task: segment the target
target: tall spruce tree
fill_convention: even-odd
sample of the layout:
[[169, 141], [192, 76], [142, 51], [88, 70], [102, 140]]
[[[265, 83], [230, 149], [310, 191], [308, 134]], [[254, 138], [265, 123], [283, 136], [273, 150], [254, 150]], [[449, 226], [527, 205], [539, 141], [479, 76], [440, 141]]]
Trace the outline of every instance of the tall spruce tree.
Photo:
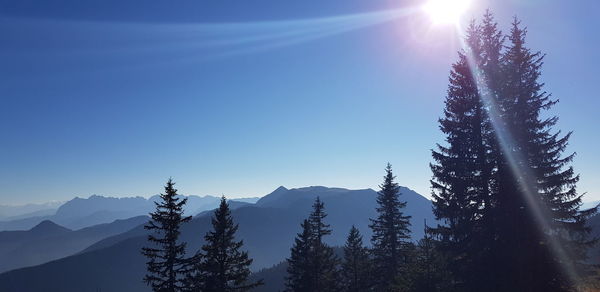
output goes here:
[[358, 229], [354, 226], [352, 226], [347, 238], [344, 248], [344, 258], [341, 269], [343, 291], [350, 292], [357, 292], [368, 291], [371, 286], [371, 261], [369, 255], [369, 251], [363, 244], [363, 238]]
[[458, 53], [458, 60], [452, 67], [445, 104], [444, 115], [439, 121], [441, 130], [446, 136], [446, 145], [437, 144], [437, 150], [431, 151], [434, 161], [431, 165], [433, 176], [432, 182], [434, 213], [442, 223], [431, 230], [440, 240], [439, 248], [448, 258], [455, 285], [454, 289], [463, 289], [466, 284], [473, 290], [485, 290], [489, 278], [494, 276], [489, 246], [493, 244], [495, 238], [493, 214], [494, 199], [492, 195], [493, 183], [491, 179], [495, 174], [494, 162], [491, 158], [495, 145], [489, 112], [496, 109], [495, 100], [497, 83], [495, 79], [498, 73], [492, 74], [499, 66], [499, 50], [503, 39], [497, 30], [490, 13], [486, 13], [484, 24], [480, 25], [473, 21], [467, 29], [464, 49]]
[[406, 252], [410, 242], [410, 216], [404, 215], [403, 210], [406, 206], [406, 202], [402, 202], [399, 197], [399, 185], [394, 181], [395, 177], [392, 172], [391, 164], [388, 163], [386, 169], [386, 175], [378, 193], [377, 200], [378, 207], [376, 209], [378, 214], [377, 218], [371, 220], [370, 228], [372, 229], [373, 233], [371, 240], [373, 247], [372, 251], [374, 264], [375, 288], [378, 291], [386, 291], [392, 289], [395, 281], [401, 272], [408, 272], [403, 270], [407, 267], [407, 258], [408, 254]]
[[338, 259], [334, 252], [333, 248], [324, 243], [323, 237], [331, 234], [330, 225], [325, 223], [326, 214], [323, 202], [317, 197], [313, 205], [313, 210], [308, 218], [312, 231], [311, 264], [311, 268], [314, 275], [314, 291], [336, 291], [338, 288]]
[[314, 280], [313, 279], [314, 274], [312, 272], [310, 259], [311, 255], [312, 237], [312, 230], [310, 222], [306, 219], [301, 224], [302, 230], [303, 231], [296, 236], [293, 247], [291, 249], [291, 253], [290, 258], [287, 259], [288, 264], [287, 273], [285, 280], [286, 291], [295, 292], [312, 292]]
[[557, 116], [543, 117], [543, 113], [558, 102], [543, 90], [543, 84], [539, 81], [544, 55], [539, 52], [533, 52], [525, 46], [526, 31], [520, 27], [519, 21], [515, 18], [509, 37], [510, 42], [503, 56], [503, 88], [498, 102], [502, 107], [502, 125], [509, 138], [502, 152], [498, 154], [498, 172], [502, 174], [497, 179], [498, 190], [497, 217], [498, 227], [498, 243], [494, 252], [500, 256], [498, 263], [499, 275], [512, 279], [509, 283], [498, 283], [499, 289], [523, 289], [531, 291], [566, 291], [575, 289], [575, 283], [585, 270], [586, 249], [593, 241], [586, 238], [589, 231], [585, 224], [587, 217], [596, 212], [596, 209], [580, 210], [582, 196], [577, 194], [576, 184], [579, 179], [570, 165], [575, 154], [563, 156], [571, 134], [562, 135], [554, 129], [558, 120]]
[[338, 282], [338, 260], [334, 252], [333, 248], [323, 242], [323, 237], [332, 233], [328, 226], [324, 221], [327, 215], [324, 210], [324, 205], [318, 196], [313, 205], [313, 209], [308, 219], [304, 221], [302, 225], [303, 231], [296, 239], [295, 244], [291, 251], [291, 256], [288, 260], [288, 275], [286, 278], [286, 291], [337, 291], [339, 287]]
[[503, 50], [504, 37], [489, 11], [484, 16], [481, 25], [472, 23], [467, 32], [466, 47], [459, 55], [459, 61], [453, 65], [444, 114], [444, 118], [440, 119], [440, 128], [446, 136], [447, 146], [440, 146], [433, 152], [432, 181], [435, 216], [444, 223], [433, 229], [440, 240], [440, 247], [449, 257], [455, 284], [453, 289], [464, 291], [568, 291], [574, 289], [574, 282], [584, 269], [585, 249], [594, 241], [587, 239], [586, 218], [597, 210], [580, 210], [581, 200], [575, 189], [578, 178], [570, 165], [574, 155], [563, 156], [570, 134], [562, 136], [553, 129], [557, 121], [556, 117], [542, 118], [543, 112], [557, 103], [542, 89], [543, 85], [539, 80], [543, 56], [524, 47], [525, 33], [516, 20], [508, 37], [510, 45]]
[[238, 225], [234, 224], [229, 207], [225, 197], [222, 197], [219, 207], [215, 212], [212, 221], [213, 230], [209, 231], [205, 236], [205, 243], [202, 247], [202, 251], [197, 256], [193, 257], [192, 264], [193, 269], [188, 276], [188, 289], [192, 291], [213, 292], [248, 291], [258, 286], [262, 285], [262, 281], [254, 282], [249, 282], [251, 259], [246, 251], [242, 251], [243, 241], [236, 241], [235, 235], [238, 229]]
[[479, 73], [477, 84], [481, 106], [481, 132], [478, 136], [478, 150], [476, 164], [476, 169], [481, 169], [477, 175], [478, 183], [477, 202], [476, 231], [477, 235], [474, 252], [475, 256], [473, 263], [474, 271], [468, 271], [472, 276], [469, 282], [476, 282], [485, 286], [495, 277], [495, 265], [489, 263], [497, 262], [497, 254], [491, 253], [491, 248], [496, 242], [496, 230], [497, 226], [495, 208], [498, 199], [494, 196], [497, 186], [493, 177], [499, 175], [497, 169], [498, 164], [494, 159], [495, 153], [500, 153], [498, 134], [492, 125], [498, 125], [502, 123], [501, 118], [498, 116], [502, 109], [498, 100], [503, 86], [502, 69], [502, 50], [504, 45], [505, 37], [502, 32], [498, 29], [498, 25], [490, 11], [486, 9], [480, 27], [481, 48], [478, 62], [472, 62], [471, 67]]
[[179, 198], [172, 179], [169, 179], [165, 187], [165, 193], [160, 195], [161, 201], [155, 202], [156, 210], [150, 214], [151, 219], [143, 228], [152, 231], [148, 236], [148, 241], [153, 245], [150, 247], [144, 247], [141, 252], [148, 258], [147, 267], [147, 273], [144, 278], [145, 282], [152, 287], [153, 291], [168, 292], [183, 291], [183, 281], [185, 273], [185, 243], [179, 243], [178, 240], [180, 233], [179, 229], [182, 223], [187, 222], [192, 218], [183, 216], [183, 206], [186, 204], [187, 198]]

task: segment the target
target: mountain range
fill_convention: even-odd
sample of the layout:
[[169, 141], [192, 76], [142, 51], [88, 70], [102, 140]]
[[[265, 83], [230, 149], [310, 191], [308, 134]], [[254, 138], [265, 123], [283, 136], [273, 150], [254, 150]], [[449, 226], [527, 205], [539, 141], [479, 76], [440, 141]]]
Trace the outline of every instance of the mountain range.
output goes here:
[[[99, 224], [108, 223], [121, 219], [125, 219], [137, 216], [146, 215], [155, 209], [154, 201], [159, 200], [159, 195], [153, 196], [147, 199], [142, 197], [132, 197], [118, 198], [93, 195], [88, 198], [81, 198], [77, 197], [59, 206], [55, 210], [49, 209], [41, 209], [29, 216], [22, 215], [12, 220], [0, 221], [0, 231], [27, 230], [32, 228], [41, 222], [48, 220], [70, 229], [79, 229]], [[219, 202], [219, 197], [213, 196], [191, 196], [186, 196], [188, 200], [186, 211], [187, 215], [195, 215], [201, 212], [215, 208]], [[245, 203], [255, 203], [260, 198], [243, 198], [241, 199], [232, 199]]]
[[[288, 255], [295, 236], [300, 230], [300, 223], [309, 213], [314, 200], [318, 195], [325, 204], [328, 215], [327, 220], [334, 232], [325, 240], [332, 246], [342, 246], [350, 228], [353, 224], [361, 231], [366, 239], [370, 238], [369, 219], [376, 216], [375, 210], [377, 193], [371, 189], [353, 190], [315, 186], [295, 189], [280, 187], [254, 204], [234, 202], [233, 218], [239, 225], [237, 236], [244, 241], [244, 246], [254, 260], [251, 268], [255, 271], [271, 267], [283, 261]], [[145, 272], [145, 259], [140, 253], [140, 249], [147, 244], [146, 239], [147, 233], [141, 224], [128, 231], [100, 240], [77, 254], [36, 266], [9, 271], [0, 275], [0, 291], [149, 291], [141, 280]], [[411, 216], [413, 239], [422, 238], [424, 222], [435, 224], [430, 201], [424, 197], [407, 188], [401, 188], [401, 199], [408, 202], [405, 212]], [[188, 255], [194, 254], [204, 242], [203, 236], [211, 228], [210, 221], [212, 212], [202, 212], [181, 228], [181, 240], [186, 242]]]
[[[147, 231], [142, 227], [149, 217], [139, 216], [125, 220], [118, 220], [108, 224], [102, 224], [76, 230], [46, 220], [29, 230], [0, 232], [0, 271], [7, 271], [0, 274], [0, 291], [79, 291], [150, 291], [141, 280], [145, 272], [145, 259], [139, 250], [147, 244]], [[265, 279], [266, 285], [253, 290], [261, 292], [273, 292], [281, 290], [286, 272], [286, 261], [295, 236], [300, 230], [300, 222], [309, 215], [315, 198], [320, 197], [328, 214], [326, 220], [334, 232], [324, 240], [340, 253], [350, 227], [354, 225], [360, 230], [367, 245], [371, 236], [368, 219], [376, 217], [376, 191], [369, 189], [354, 190], [313, 186], [293, 189], [280, 187], [262, 198], [236, 201], [229, 201], [235, 222], [239, 224], [238, 238], [244, 240], [244, 247], [254, 260], [252, 265], [253, 279]], [[182, 226], [180, 239], [187, 243], [187, 256], [193, 255], [204, 242], [203, 236], [211, 227], [212, 208], [216, 207], [219, 198], [196, 197], [205, 200], [189, 199], [188, 214], [196, 213], [192, 220]], [[411, 229], [413, 241], [423, 237], [424, 224], [433, 225], [437, 224], [432, 213], [431, 201], [404, 186], [400, 188], [400, 199], [407, 202], [405, 213], [411, 216]], [[63, 205], [55, 216], [63, 212], [74, 217], [85, 218], [91, 212], [105, 211], [116, 213], [125, 211], [140, 212], [144, 209], [125, 210], [117, 203], [122, 202], [129, 206], [134, 202], [143, 202], [138, 198], [123, 200], [92, 197], [88, 199], [75, 199]], [[600, 215], [596, 215], [589, 222], [595, 237], [600, 236]], [[590, 250], [590, 262], [599, 263], [600, 248]], [[94, 208], [86, 206], [89, 202], [98, 203]]]
[[31, 229], [26, 231], [6, 231], [0, 232], [0, 272], [2, 272], [23, 267], [38, 265], [47, 262], [75, 254], [82, 251], [86, 248], [102, 239], [125, 232], [148, 221], [148, 216], [140, 216], [122, 220], [117, 220], [111, 223], [101, 224], [73, 231], [67, 228], [60, 226], [53, 222], [47, 220], [40, 223]]

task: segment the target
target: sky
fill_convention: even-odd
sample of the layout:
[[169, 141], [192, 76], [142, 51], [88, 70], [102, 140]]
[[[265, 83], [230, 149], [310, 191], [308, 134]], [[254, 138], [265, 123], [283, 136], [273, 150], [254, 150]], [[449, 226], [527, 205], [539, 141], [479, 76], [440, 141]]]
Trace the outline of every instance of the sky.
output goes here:
[[[452, 25], [435, 25], [418, 8], [424, 1], [380, 0], [281, 1], [273, 0], [235, 1], [139, 1], [127, 0], [83, 1], [77, 0], [31, 1], [0, 1], [0, 204], [37, 203], [97, 195], [114, 196], [149, 196], [159, 193], [169, 176], [175, 180], [180, 193], [236, 197], [263, 196], [281, 185], [291, 188], [318, 185], [356, 189], [378, 187], [387, 162], [392, 163], [399, 183], [429, 197], [431, 149], [445, 140], [436, 123], [442, 112], [450, 65], [456, 61], [460, 35]], [[600, 82], [598, 1], [519, 0], [505, 1], [475, 0], [463, 18], [463, 24], [490, 8], [505, 31], [516, 14], [529, 29], [528, 45], [547, 54], [542, 77], [548, 91], [561, 101], [550, 113], [560, 115], [558, 130], [574, 132], [568, 151], [578, 153], [573, 165], [581, 177], [578, 189], [585, 201], [600, 200], [600, 157], [596, 147], [600, 143], [597, 86]]]

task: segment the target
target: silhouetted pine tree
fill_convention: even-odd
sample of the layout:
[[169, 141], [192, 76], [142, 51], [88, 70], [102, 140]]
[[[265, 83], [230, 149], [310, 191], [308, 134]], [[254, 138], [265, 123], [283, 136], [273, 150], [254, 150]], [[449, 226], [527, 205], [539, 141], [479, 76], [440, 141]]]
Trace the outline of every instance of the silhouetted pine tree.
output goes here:
[[148, 241], [154, 246], [142, 248], [142, 253], [149, 259], [147, 263], [147, 273], [144, 278], [145, 282], [152, 287], [153, 291], [169, 292], [182, 291], [183, 287], [182, 283], [185, 272], [185, 243], [178, 243], [179, 231], [181, 224], [190, 220], [192, 217], [183, 217], [183, 207], [188, 199], [184, 198], [178, 198], [177, 191], [174, 187], [173, 179], [169, 179], [165, 188], [165, 193], [160, 195], [161, 201], [155, 202], [156, 208], [155, 212], [150, 214], [151, 219], [143, 228], [153, 231], [148, 237]]
[[301, 223], [302, 232], [297, 235], [293, 246], [291, 249], [291, 256], [287, 260], [288, 263], [287, 274], [285, 281], [286, 291], [301, 292], [312, 292], [313, 287], [312, 286], [314, 282], [310, 259], [311, 255], [312, 235], [312, 229], [309, 221], [306, 219]]
[[520, 289], [524, 291], [573, 291], [575, 282], [585, 270], [586, 247], [593, 242], [586, 237], [590, 230], [585, 226], [586, 218], [595, 213], [596, 209], [580, 211], [581, 197], [576, 191], [576, 184], [579, 179], [570, 165], [575, 154], [563, 156], [571, 133], [563, 135], [553, 129], [559, 119], [555, 116], [542, 117], [542, 113], [558, 102], [543, 90], [543, 84], [539, 80], [544, 56], [539, 52], [532, 52], [524, 46], [526, 31], [520, 27], [519, 21], [515, 19], [509, 37], [510, 43], [504, 55], [502, 73], [504, 86], [498, 101], [501, 107], [502, 125], [507, 136], [497, 158], [499, 175], [496, 183], [498, 187], [497, 206], [498, 242], [493, 252], [499, 256], [497, 263], [499, 277], [512, 280], [499, 282], [497, 287], [501, 291]]
[[376, 209], [378, 215], [376, 219], [371, 219], [370, 227], [373, 232], [371, 240], [373, 247], [372, 251], [374, 264], [374, 284], [377, 291], [385, 291], [390, 289], [396, 279], [406, 266], [407, 260], [407, 256], [406, 252], [410, 238], [410, 216], [405, 216], [402, 210], [406, 207], [406, 203], [399, 200], [399, 185], [393, 181], [395, 180], [391, 166], [388, 162], [384, 178], [384, 182], [380, 187], [377, 198], [378, 207]]
[[492, 251], [494, 246], [498, 244], [497, 237], [497, 227], [498, 223], [497, 216], [498, 186], [496, 178], [503, 175], [498, 169], [497, 153], [501, 153], [501, 145], [503, 135], [498, 133], [502, 130], [502, 119], [499, 115], [502, 111], [502, 105], [499, 100], [504, 84], [502, 68], [502, 53], [505, 37], [500, 30], [491, 12], [487, 10], [483, 16], [480, 30], [481, 40], [480, 61], [471, 65], [479, 74], [478, 87], [483, 108], [482, 146], [476, 160], [476, 167], [484, 169], [479, 176], [480, 191], [478, 195], [477, 208], [480, 210], [476, 216], [476, 233], [477, 237], [472, 249], [473, 260], [467, 273], [472, 276], [466, 278], [469, 282], [470, 288], [475, 290], [488, 289], [494, 281], [498, 279], [498, 266], [492, 263], [497, 262], [499, 255]]
[[311, 226], [313, 236], [312, 245], [311, 264], [314, 277], [314, 291], [336, 291], [338, 288], [338, 280], [339, 280], [337, 271], [338, 263], [338, 259], [335, 254], [333, 248], [323, 242], [323, 237], [331, 234], [330, 226], [323, 221], [327, 215], [324, 209], [324, 203], [317, 197], [313, 206], [313, 210], [308, 219]]
[[510, 45], [503, 50], [504, 37], [488, 10], [481, 25], [472, 24], [468, 27], [465, 50], [459, 53], [459, 61], [453, 65], [444, 114], [439, 126], [446, 136], [447, 146], [440, 146], [433, 152], [432, 181], [435, 216], [444, 223], [433, 229], [440, 241], [440, 250], [448, 256], [455, 283], [453, 289], [465, 291], [567, 291], [573, 289], [574, 282], [585, 269], [585, 249], [593, 242], [587, 239], [588, 230], [584, 222], [595, 210], [580, 210], [581, 200], [575, 189], [578, 178], [570, 165], [574, 155], [563, 156], [570, 134], [563, 136], [552, 130], [557, 121], [556, 117], [543, 118], [543, 112], [557, 103], [542, 89], [543, 85], [539, 80], [543, 56], [524, 47], [525, 32], [515, 20], [509, 37]]
[[213, 230], [208, 232], [205, 236], [206, 243], [202, 246], [202, 250], [198, 255], [193, 258], [193, 270], [190, 274], [187, 282], [191, 291], [214, 292], [247, 291], [260, 285], [262, 285], [262, 281], [250, 283], [247, 281], [251, 273], [249, 267], [253, 261], [246, 251], [242, 251], [243, 241], [235, 241], [235, 234], [238, 229], [238, 225], [234, 223], [226, 198], [222, 196], [219, 208], [215, 210], [214, 216], [212, 219]]
[[347, 238], [344, 248], [344, 260], [341, 269], [343, 291], [352, 292], [357, 292], [368, 291], [371, 286], [371, 261], [369, 255], [369, 250], [363, 246], [363, 239], [358, 229], [353, 225]]
[[308, 219], [302, 223], [303, 232], [297, 236], [295, 243], [291, 250], [291, 256], [288, 260], [289, 265], [286, 280], [286, 291], [338, 291], [338, 278], [337, 274], [338, 260], [332, 248], [323, 242], [323, 237], [332, 233], [328, 226], [324, 221], [327, 215], [324, 210], [324, 205], [318, 197], [313, 205], [313, 210]]
[[498, 53], [489, 51], [501, 46], [494, 41], [501, 41], [494, 26], [484, 25], [483, 27], [472, 22], [467, 29], [464, 50], [458, 53], [459, 59], [452, 67], [445, 104], [444, 117], [439, 120], [441, 130], [446, 136], [447, 146], [437, 145], [437, 150], [431, 151], [434, 161], [431, 165], [433, 176], [432, 181], [434, 213], [442, 223], [431, 230], [440, 240], [439, 248], [448, 258], [457, 289], [465, 283], [472, 287], [486, 288], [486, 277], [490, 275], [486, 269], [489, 265], [489, 247], [494, 239], [492, 215], [493, 198], [491, 194], [491, 178], [493, 174], [494, 164], [489, 157], [494, 147], [494, 143], [488, 111], [494, 106], [495, 89], [484, 84], [495, 84], [489, 80], [488, 70], [497, 66]]

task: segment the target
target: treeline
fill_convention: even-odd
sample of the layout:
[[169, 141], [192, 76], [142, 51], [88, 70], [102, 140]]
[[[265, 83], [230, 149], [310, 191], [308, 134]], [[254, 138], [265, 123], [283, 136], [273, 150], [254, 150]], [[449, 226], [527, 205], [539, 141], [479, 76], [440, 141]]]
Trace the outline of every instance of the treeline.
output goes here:
[[[438, 122], [447, 139], [432, 151], [432, 185], [433, 210], [438, 222], [433, 226], [424, 225], [426, 235], [416, 243], [409, 233], [410, 219], [403, 211], [405, 206], [389, 164], [377, 197], [377, 217], [371, 219], [372, 236], [368, 247], [358, 229], [350, 229], [341, 258], [323, 241], [332, 231], [327, 223], [324, 203], [317, 197], [310, 214], [301, 224], [290, 253], [285, 284], [286, 291], [307, 292], [336, 291], [576, 291], [594, 274], [594, 268], [586, 263], [586, 251], [597, 240], [590, 238], [586, 221], [597, 209], [581, 210], [581, 195], [575, 190], [579, 177], [571, 166], [575, 154], [565, 154], [570, 135], [554, 129], [559, 119], [547, 113], [558, 101], [545, 91], [540, 78], [544, 55], [525, 46], [526, 30], [515, 17], [508, 34], [501, 32], [491, 13], [487, 12], [480, 22], [473, 21], [467, 28], [463, 48], [452, 66], [443, 115]], [[185, 244], [178, 243], [179, 225], [189, 220], [181, 211], [186, 199], [177, 199], [173, 184], [169, 181], [147, 228], [156, 232], [148, 237], [154, 247], [145, 248], [144, 253], [148, 258], [148, 274], [144, 280], [156, 291], [246, 291], [259, 287], [262, 281], [249, 282], [251, 258], [242, 249], [243, 242], [235, 239], [236, 225], [232, 220], [227, 202], [223, 199], [212, 220], [213, 230], [205, 234], [206, 243], [192, 258], [185, 258]]]
[[377, 196], [377, 217], [372, 219], [369, 226], [372, 231], [371, 244], [368, 249], [363, 242], [363, 238], [358, 229], [353, 226], [349, 231], [341, 260], [335, 255], [333, 247], [327, 245], [322, 239], [332, 232], [325, 220], [326, 214], [324, 205], [318, 197], [313, 205], [313, 209], [308, 218], [303, 221], [287, 262], [288, 266], [285, 282], [285, 291], [296, 292], [323, 291], [345, 291], [349, 292], [368, 291], [435, 291], [439, 288], [445, 288], [443, 284], [449, 284], [450, 278], [446, 276], [442, 259], [436, 252], [432, 237], [428, 234], [415, 245], [411, 240], [410, 231], [410, 216], [406, 216], [403, 211], [406, 205], [400, 198], [399, 187], [392, 172], [391, 165], [387, 165], [385, 177]]
[[165, 187], [165, 193], [160, 195], [161, 201], [156, 203], [156, 211], [150, 214], [152, 218], [144, 228], [152, 231], [147, 240], [152, 243], [152, 247], [144, 247], [141, 252], [148, 258], [147, 267], [147, 273], [143, 280], [155, 291], [167, 292], [184, 291], [246, 291], [262, 284], [262, 282], [247, 282], [250, 272], [249, 267], [252, 262], [247, 253], [241, 249], [244, 241], [236, 241], [235, 234], [239, 226], [233, 222], [228, 204], [223, 196], [219, 206], [215, 211], [212, 220], [213, 229], [204, 235], [205, 243], [196, 253], [193, 257], [186, 258], [186, 244], [178, 241], [180, 233], [179, 229], [182, 223], [188, 222], [192, 217], [183, 217], [183, 207], [188, 199], [178, 197], [173, 181], [170, 178]]
[[[362, 236], [357, 228], [353, 227], [349, 232], [342, 259], [338, 258], [333, 249], [324, 242], [324, 238], [332, 232], [327, 223], [324, 203], [318, 197], [314, 203], [312, 212], [301, 224], [301, 231], [297, 236], [291, 249], [285, 281], [286, 291], [391, 291], [406, 289], [421, 291], [431, 286], [435, 271], [434, 252], [431, 238], [427, 236], [416, 245], [411, 242], [410, 229], [410, 217], [403, 214], [406, 203], [400, 200], [399, 186], [394, 180], [391, 165], [387, 165], [385, 178], [377, 197], [377, 218], [371, 219], [370, 227], [373, 232], [371, 240], [372, 249], [364, 246]], [[152, 231], [147, 238], [152, 247], [144, 247], [141, 252], [148, 258], [147, 273], [144, 280], [155, 291], [212, 291], [216, 292], [233, 291], [248, 291], [261, 285], [263, 281], [249, 282], [250, 268], [252, 260], [243, 249], [243, 241], [236, 241], [235, 234], [239, 226], [233, 222], [228, 203], [224, 197], [212, 218], [212, 230], [206, 233], [204, 245], [191, 257], [186, 257], [186, 243], [179, 242], [180, 226], [192, 218], [183, 216], [186, 199], [178, 196], [173, 180], [168, 180], [160, 202], [156, 202], [156, 211], [150, 214], [152, 218], [144, 228]]]

